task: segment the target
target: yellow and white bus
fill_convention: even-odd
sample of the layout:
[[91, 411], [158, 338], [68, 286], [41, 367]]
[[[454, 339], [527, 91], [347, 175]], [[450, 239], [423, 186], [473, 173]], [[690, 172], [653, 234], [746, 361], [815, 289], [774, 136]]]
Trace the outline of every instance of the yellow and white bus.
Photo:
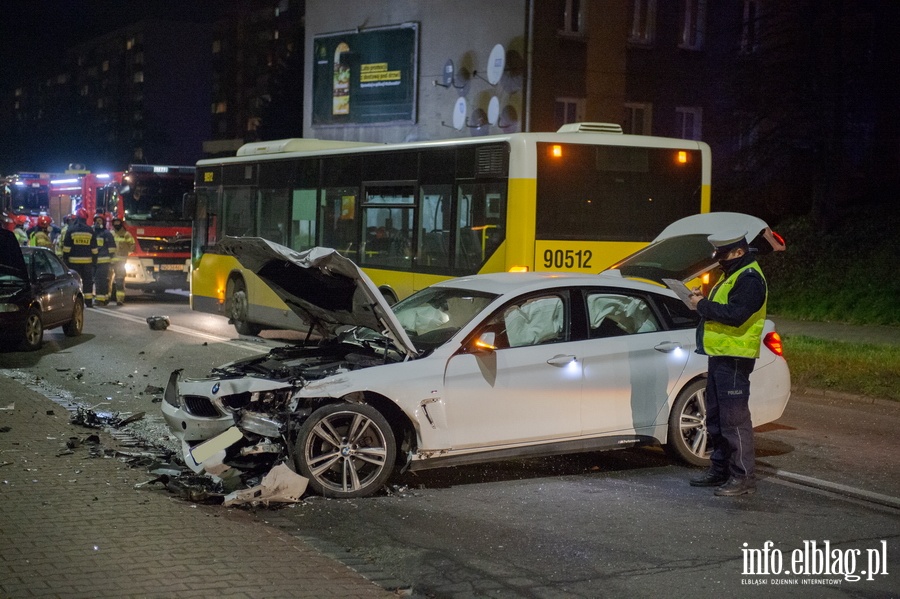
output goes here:
[[254, 334], [263, 328], [296, 328], [298, 318], [257, 278], [233, 258], [204, 251], [224, 236], [258, 236], [300, 251], [316, 246], [335, 248], [361, 266], [392, 302], [448, 277], [500, 271], [554, 271], [597, 272], [648, 243], [671, 221], [710, 209], [711, 154], [708, 145], [698, 141], [623, 134], [617, 125], [583, 123], [565, 126], [556, 133], [517, 133], [450, 140], [384, 144], [298, 139], [246, 144], [233, 157], [203, 160], [197, 163], [193, 219], [191, 301], [193, 309], [230, 316], [240, 334]]

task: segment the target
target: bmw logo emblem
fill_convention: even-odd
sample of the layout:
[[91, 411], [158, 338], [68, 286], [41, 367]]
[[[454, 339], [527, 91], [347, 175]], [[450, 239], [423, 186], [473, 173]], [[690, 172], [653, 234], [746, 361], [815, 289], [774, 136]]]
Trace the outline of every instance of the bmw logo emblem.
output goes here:
[[219, 383], [215, 383], [212, 388], [212, 393], [213, 395], [217, 394], [220, 388], [220, 384]]

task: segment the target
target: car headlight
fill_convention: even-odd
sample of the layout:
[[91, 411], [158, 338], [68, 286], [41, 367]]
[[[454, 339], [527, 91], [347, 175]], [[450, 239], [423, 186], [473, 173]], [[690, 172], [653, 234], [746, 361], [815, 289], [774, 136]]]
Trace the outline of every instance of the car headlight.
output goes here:
[[20, 307], [18, 305], [10, 303], [0, 303], [0, 313], [10, 313], [19, 311]]

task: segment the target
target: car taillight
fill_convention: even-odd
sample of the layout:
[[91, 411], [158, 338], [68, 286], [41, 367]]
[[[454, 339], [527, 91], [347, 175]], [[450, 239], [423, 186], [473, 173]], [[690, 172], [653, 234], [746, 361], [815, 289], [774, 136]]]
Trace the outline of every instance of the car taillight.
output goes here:
[[771, 352], [778, 356], [783, 356], [783, 347], [782, 340], [779, 334], [773, 331], [767, 334], [764, 338], [763, 343]]

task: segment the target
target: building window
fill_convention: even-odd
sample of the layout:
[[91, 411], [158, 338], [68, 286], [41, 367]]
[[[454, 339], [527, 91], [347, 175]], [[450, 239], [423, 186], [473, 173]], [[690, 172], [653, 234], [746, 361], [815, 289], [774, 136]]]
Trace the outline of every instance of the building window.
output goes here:
[[132, 37], [126, 41], [126, 50], [130, 50], [134, 48], [135, 43], [135, 39], [136, 38]]
[[213, 54], [217, 54], [221, 52], [221, 41], [219, 40], [214, 40], [213, 43], [212, 48], [212, 52]]
[[215, 114], [224, 114], [227, 110], [227, 103], [223, 101], [223, 102], [214, 103], [212, 107], [212, 112]]
[[134, 83], [142, 83], [144, 80], [144, 75], [143, 71], [138, 71], [134, 73], [133, 80]]
[[558, 22], [558, 33], [565, 35], [572, 35], [581, 36], [584, 32], [584, 21], [583, 8], [584, 2], [581, 0], [563, 0], [560, 4], [560, 12]]
[[694, 50], [699, 50], [703, 48], [705, 35], [706, 17], [706, 0], [684, 0], [684, 8], [683, 23], [681, 37], [680, 48]]
[[584, 118], [585, 99], [581, 98], [556, 98], [554, 111], [555, 123], [557, 129], [568, 123], [573, 123], [582, 122]]
[[759, 25], [760, 13], [758, 0], [744, 0], [742, 36], [741, 41], [741, 53], [746, 54], [751, 54], [757, 51], [759, 46]]
[[649, 45], [653, 43], [655, 38], [656, 8], [656, 0], [633, 0], [632, 22], [629, 40], [632, 44]]
[[138, 51], [140, 52], [136, 52], [134, 58], [133, 63], [137, 65], [138, 64], [143, 64], [144, 60], [144, 56], [142, 51]]
[[678, 130], [682, 139], [699, 140], [702, 138], [702, 108], [698, 107], [676, 107], [676, 113], [678, 121]]
[[625, 110], [623, 132], [628, 134], [643, 135], [651, 135], [652, 113], [652, 104], [648, 103], [626, 103]]
[[104, 72], [108, 72], [110, 67], [110, 65], [109, 60], [106, 60], [102, 62], [102, 71]]

